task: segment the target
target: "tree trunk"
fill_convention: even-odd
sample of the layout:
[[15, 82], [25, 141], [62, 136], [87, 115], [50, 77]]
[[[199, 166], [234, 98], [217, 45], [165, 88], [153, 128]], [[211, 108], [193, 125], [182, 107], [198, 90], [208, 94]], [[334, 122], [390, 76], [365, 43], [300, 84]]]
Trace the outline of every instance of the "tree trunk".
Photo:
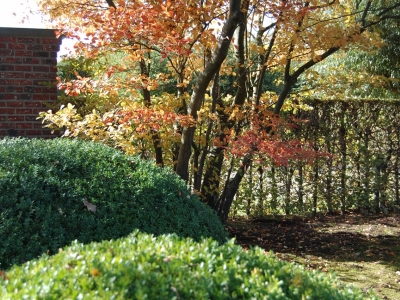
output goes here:
[[[326, 198], [328, 213], [331, 214], [333, 213], [332, 200], [332, 175], [333, 159], [332, 157], [328, 157], [327, 166], [326, 186]], [[331, 146], [331, 142], [329, 136], [326, 141], [327, 148], [327, 152], [333, 155], [332, 151], [333, 147]]]
[[303, 163], [300, 162], [299, 164], [298, 173], [298, 181], [297, 179], [298, 185], [298, 209], [299, 213], [301, 213], [303, 212], [304, 202], [304, 184], [303, 171], [303, 167], [304, 169]]
[[399, 165], [400, 145], [400, 133], [398, 129], [397, 132], [397, 147], [395, 155], [394, 170], [394, 175], [395, 183], [394, 181], [395, 189], [395, 203], [398, 205], [400, 205], [400, 194], [399, 187], [400, 189], [399, 182], [399, 170], [400, 166]]
[[221, 147], [215, 147], [211, 152], [201, 189], [201, 193], [203, 198], [203, 201], [208, 204], [212, 208], [216, 206], [215, 200], [218, 198], [218, 193], [219, 189], [221, 172], [223, 163], [224, 155], [223, 151], [225, 150]]
[[261, 166], [260, 165], [258, 169], [259, 175], [259, 185], [258, 200], [257, 215], [260, 217], [264, 216], [264, 187], [263, 174], [264, 174], [263, 170]]
[[364, 168], [363, 183], [363, 192], [362, 196], [364, 204], [364, 208], [369, 208], [370, 206], [369, 200], [370, 194], [370, 166], [369, 143], [369, 139], [371, 132], [370, 128], [368, 126], [365, 130], [365, 132], [363, 141], [364, 145], [362, 153], [363, 155], [363, 164]]
[[314, 174], [313, 175], [313, 193], [312, 198], [313, 198], [312, 217], [314, 218], [316, 217], [317, 209], [318, 191], [319, 172], [319, 168], [318, 161], [317, 159], [314, 163], [313, 170]]
[[[195, 172], [196, 182], [194, 188], [198, 191], [200, 191], [202, 182], [201, 181], [204, 167], [207, 156], [209, 153], [209, 149], [210, 145], [207, 143], [201, 155], [199, 163], [198, 168]], [[219, 70], [215, 75], [212, 90], [211, 92], [212, 96], [212, 100], [211, 113], [215, 113], [217, 105], [221, 101], [220, 97], [219, 78]], [[210, 141], [211, 132], [212, 132], [213, 123], [212, 119], [209, 119], [205, 138], [206, 141]], [[220, 169], [223, 166], [221, 165]], [[217, 182], [219, 183], [219, 179]]]
[[[153, 145], [155, 153], [156, 163], [158, 166], [163, 167], [164, 165], [162, 149], [159, 135], [157, 132], [153, 132], [152, 137]], [[143, 79], [147, 79], [148, 81], [150, 74], [150, 65], [146, 65], [146, 63], [144, 59], [143, 58], [140, 62], [141, 76]], [[147, 86], [144, 86], [142, 90], [143, 97], [146, 108], [151, 106], [151, 96], [150, 92], [147, 88]]]
[[[241, 0], [230, 0], [229, 16], [222, 29], [220, 37], [215, 51], [210, 61], [206, 63], [206, 65], [202, 73], [198, 76], [197, 81], [193, 90], [190, 102], [188, 108], [188, 113], [197, 121], [197, 113], [201, 106], [201, 104], [209, 84], [212, 79], [225, 59], [226, 58], [233, 35], [236, 28], [243, 17], [243, 13], [241, 11]], [[188, 180], [188, 167], [191, 154], [191, 149], [195, 131], [195, 127], [184, 127], [182, 133], [181, 144], [179, 150], [176, 172], [180, 177], [186, 181]]]
[[289, 167], [285, 167], [286, 174], [285, 193], [285, 214], [288, 215], [289, 215], [291, 210], [290, 207], [290, 195], [292, 184], [292, 179], [294, 171], [294, 168], [292, 168], [288, 166]]
[[251, 214], [251, 205], [253, 201], [253, 195], [254, 197], [253, 188], [253, 175], [252, 164], [250, 164], [249, 169], [249, 173], [247, 179], [247, 190], [250, 190], [250, 195], [249, 193], [245, 193], [246, 199], [247, 197], [246, 213], [248, 218], [250, 218]]
[[342, 103], [342, 105], [340, 115], [340, 119], [339, 138], [341, 157], [342, 155], [341, 162], [341, 169], [340, 176], [341, 180], [340, 182], [341, 190], [340, 195], [341, 209], [341, 213], [344, 214], [346, 209], [346, 179], [347, 157], [347, 152], [346, 135], [345, 118], [345, 114], [346, 110], [345, 103]]
[[381, 166], [382, 162], [381, 161], [382, 159], [379, 155], [376, 161], [374, 169], [375, 169], [375, 183], [374, 200], [373, 207], [374, 213], [378, 213], [379, 211], [380, 198], [382, 181], [381, 176]]
[[219, 200], [216, 208], [217, 214], [220, 218], [223, 223], [225, 223], [228, 217], [229, 211], [236, 193], [239, 187], [241, 181], [246, 171], [250, 165], [252, 160], [252, 156], [248, 153], [243, 159], [240, 166], [233, 179], [228, 179], [226, 185], [225, 191]]
[[271, 167], [271, 202], [270, 206], [272, 211], [273, 211], [273, 215], [275, 213], [277, 209], [278, 199], [278, 188], [276, 178], [276, 168], [273, 164]]
[[[224, 110], [223, 104], [219, 94], [217, 99], [215, 99], [216, 103], [221, 107], [217, 111], [220, 117], [221, 123], [221, 130], [218, 136], [222, 144], [221, 146], [213, 148], [210, 157], [206, 171], [204, 175], [203, 183], [201, 189], [201, 193], [203, 197], [203, 201], [207, 203], [211, 208], [216, 206], [215, 200], [218, 199], [218, 195], [222, 168], [224, 157], [224, 152], [227, 145], [225, 142], [227, 136], [225, 132], [229, 132], [235, 124], [233, 121], [228, 121], [229, 117]], [[238, 88], [233, 105], [235, 106], [242, 107], [246, 99], [247, 92], [246, 87], [247, 75], [245, 67], [244, 44], [245, 31], [246, 29], [245, 22], [241, 22], [235, 32], [234, 45], [234, 53], [237, 65], [237, 72], [238, 76], [237, 78]], [[243, 8], [247, 10], [247, 6]]]

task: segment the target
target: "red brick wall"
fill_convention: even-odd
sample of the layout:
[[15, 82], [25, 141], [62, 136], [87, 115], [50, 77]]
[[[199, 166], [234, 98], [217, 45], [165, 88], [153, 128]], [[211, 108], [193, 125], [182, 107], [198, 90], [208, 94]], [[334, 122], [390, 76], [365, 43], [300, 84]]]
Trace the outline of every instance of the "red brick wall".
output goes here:
[[39, 112], [48, 110], [46, 103], [54, 102], [57, 97], [57, 90], [54, 84], [56, 76], [57, 54], [62, 39], [56, 39], [54, 30], [46, 29], [0, 28], [0, 136], [12, 135], [10, 136], [40, 137], [47, 138], [56, 136], [47, 129], [43, 129], [41, 121], [37, 119]]

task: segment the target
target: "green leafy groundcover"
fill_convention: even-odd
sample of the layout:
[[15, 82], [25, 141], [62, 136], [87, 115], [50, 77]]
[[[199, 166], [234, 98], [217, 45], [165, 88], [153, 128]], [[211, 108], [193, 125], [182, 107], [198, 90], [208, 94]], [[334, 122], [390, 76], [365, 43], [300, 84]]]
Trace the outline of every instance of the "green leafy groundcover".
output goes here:
[[0, 278], [0, 299], [7, 299], [221, 299], [364, 299], [359, 290], [340, 286], [332, 275], [317, 272], [306, 271], [301, 266], [279, 261], [271, 254], [266, 253], [260, 248], [245, 251], [231, 241], [221, 245], [209, 238], [198, 243], [190, 239], [183, 239], [173, 235], [164, 235], [156, 237], [136, 231], [127, 237], [112, 241], [104, 241], [99, 243], [83, 244], [75, 242], [56, 255], [33, 260], [21, 266], [16, 266], [12, 268]]
[[170, 170], [157, 167], [153, 163], [127, 156], [117, 150], [98, 143], [64, 139], [43, 140], [39, 139], [0, 139], [0, 269], [5, 269], [14, 264], [19, 264], [37, 257], [44, 253], [55, 254], [59, 248], [68, 245], [74, 240], [84, 243], [118, 238], [126, 236], [136, 229], [156, 235], [174, 233], [182, 237], [191, 237], [198, 241], [203, 237], [211, 237], [220, 242], [226, 242], [226, 233], [218, 218], [211, 209], [201, 203], [195, 195], [190, 194], [184, 182]]

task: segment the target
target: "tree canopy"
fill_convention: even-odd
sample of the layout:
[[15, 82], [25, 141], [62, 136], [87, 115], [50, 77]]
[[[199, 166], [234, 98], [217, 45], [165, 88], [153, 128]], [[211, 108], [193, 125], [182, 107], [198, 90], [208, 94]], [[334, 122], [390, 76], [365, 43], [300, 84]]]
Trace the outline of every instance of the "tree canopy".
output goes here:
[[[377, 1], [322, 0], [308, 1], [192, 0], [160, 1], [40, 0], [41, 9], [58, 22], [60, 33], [80, 40], [76, 46], [78, 53], [92, 59], [107, 53], [122, 53], [120, 61], [109, 63], [102, 77], [88, 78], [80, 76], [70, 82], [59, 78], [59, 87], [72, 98], [82, 94], [94, 94], [116, 100], [102, 111], [98, 110], [84, 116], [77, 115], [76, 107], [68, 106], [58, 112], [42, 116], [54, 127], [67, 126], [66, 135], [79, 136], [103, 141], [132, 153], [139, 153], [145, 157], [154, 157], [158, 165], [169, 165], [201, 195], [203, 200], [216, 210], [222, 219], [226, 218], [239, 185], [246, 171], [253, 162], [262, 166], [263, 161], [272, 161], [276, 164], [284, 164], [291, 159], [300, 159], [310, 163], [316, 155], [309, 144], [299, 140], [290, 140], [281, 134], [288, 134], [294, 127], [292, 122], [283, 121], [277, 116], [285, 110], [301, 107], [301, 103], [290, 94], [300, 77], [329, 57], [340, 51], [344, 53], [354, 48], [366, 50], [382, 47], [385, 36], [375, 29], [380, 24], [399, 19], [400, 3], [385, 0]], [[174, 83], [174, 89], [159, 91], [165, 82]], [[230, 77], [229, 83], [221, 93], [221, 78]], [[267, 86], [279, 86], [279, 89], [266, 90]], [[273, 81], [270, 85], [265, 84], [265, 77]]]
[[389, 19], [375, 25], [372, 29], [374, 33], [378, 33], [382, 39], [381, 45], [374, 45], [367, 48], [357, 45], [352, 45], [347, 49], [340, 51], [322, 63], [315, 66], [301, 78], [299, 87], [295, 92], [313, 96], [319, 99], [348, 98], [399, 99], [399, 65], [400, 59], [399, 46], [400, 24], [399, 19]]

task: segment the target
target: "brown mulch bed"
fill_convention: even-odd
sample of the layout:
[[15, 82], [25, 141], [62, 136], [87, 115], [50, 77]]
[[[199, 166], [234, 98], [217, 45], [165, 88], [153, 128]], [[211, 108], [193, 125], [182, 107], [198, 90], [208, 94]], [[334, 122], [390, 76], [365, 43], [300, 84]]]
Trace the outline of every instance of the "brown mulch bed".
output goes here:
[[244, 247], [259, 246], [267, 251], [271, 250], [277, 253], [290, 253], [301, 256], [310, 255], [340, 259], [353, 258], [358, 255], [376, 257], [390, 261], [396, 254], [392, 250], [393, 243], [398, 244], [400, 240], [400, 215], [382, 215], [366, 217], [356, 213], [349, 213], [344, 215], [322, 216], [314, 219], [306, 218], [273, 218], [246, 220], [229, 220], [226, 225], [230, 237], [235, 237], [238, 243]]

